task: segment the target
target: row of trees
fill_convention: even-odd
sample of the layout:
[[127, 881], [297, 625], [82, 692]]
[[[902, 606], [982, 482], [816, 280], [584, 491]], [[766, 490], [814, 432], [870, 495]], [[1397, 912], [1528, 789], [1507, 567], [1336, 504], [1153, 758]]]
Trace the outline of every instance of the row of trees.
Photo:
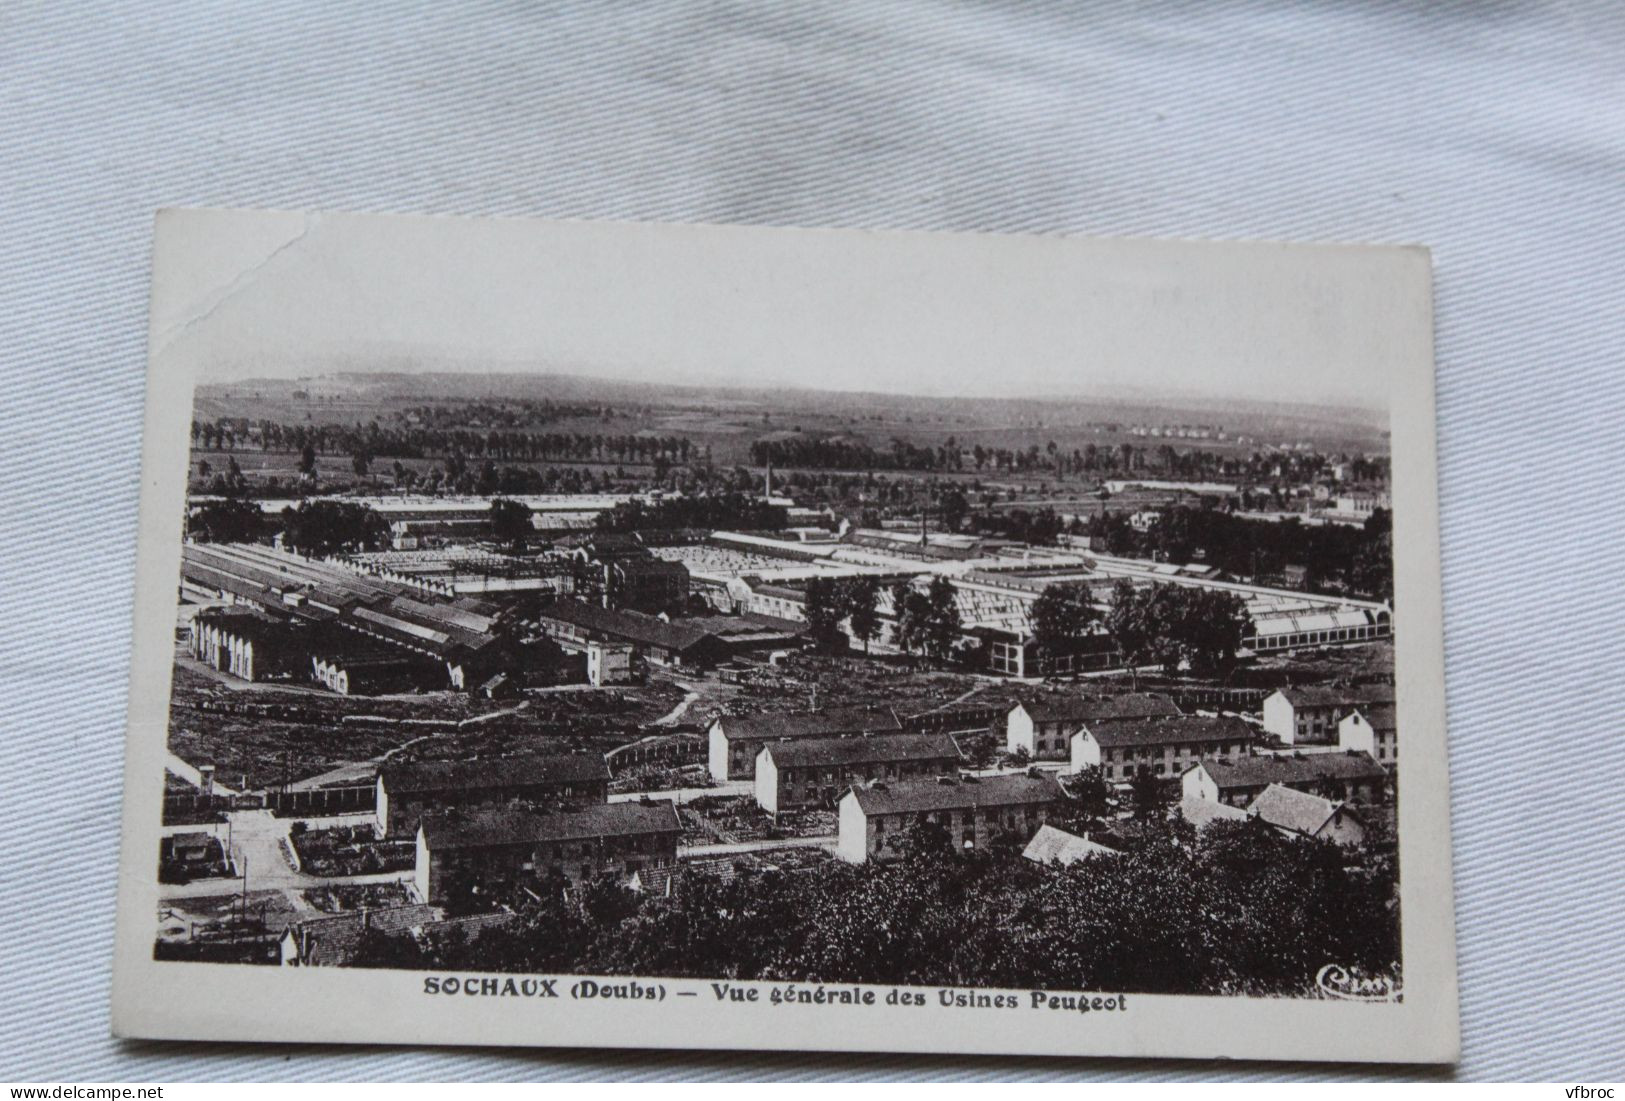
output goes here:
[[1064, 654], [1103, 627], [1131, 669], [1156, 664], [1171, 673], [1184, 666], [1197, 675], [1222, 676], [1231, 670], [1242, 641], [1251, 630], [1251, 618], [1242, 599], [1234, 593], [1173, 584], [1137, 586], [1125, 580], [1116, 583], [1103, 616], [1089, 583], [1063, 582], [1048, 585], [1035, 602], [1031, 614], [1035, 638], [1047, 655]]
[[[934, 663], [944, 663], [951, 659], [963, 626], [953, 585], [947, 578], [935, 577], [923, 592], [907, 580], [896, 581], [889, 593], [896, 622], [892, 642], [907, 654], [920, 654]], [[848, 646], [840, 624], [846, 620], [851, 637], [862, 643], [866, 652], [881, 627], [879, 582], [870, 576], [844, 579], [814, 578], [807, 584], [805, 610], [811, 642], [821, 651], [840, 653]]]
[[1120, 580], [1115, 586], [1105, 620], [1106, 628], [1130, 669], [1149, 664], [1158, 665], [1171, 674], [1183, 665], [1199, 676], [1223, 676], [1233, 667], [1237, 650], [1251, 629], [1251, 618], [1242, 599], [1234, 593], [1170, 584], [1139, 586]]
[[880, 626], [879, 602], [880, 585], [872, 576], [840, 579], [816, 577], [807, 583], [805, 609], [809, 638], [819, 651], [834, 653], [843, 652], [848, 646], [840, 625], [843, 620], [848, 620], [850, 636], [862, 643], [866, 653]]
[[772, 531], [784, 529], [788, 521], [786, 509], [740, 492], [725, 492], [704, 495], [672, 497], [648, 503], [635, 499], [621, 503], [598, 515], [597, 526], [601, 531], [628, 531], [651, 529], [699, 528], [714, 530]]
[[636, 433], [528, 432], [505, 428], [431, 427], [420, 423], [386, 427], [375, 421], [365, 424], [289, 424], [224, 417], [216, 422], [192, 422], [193, 445], [205, 450], [259, 450], [275, 452], [304, 452], [307, 448], [317, 455], [365, 455], [371, 457], [422, 459], [456, 454], [501, 462], [550, 461], [684, 464], [706, 453], [686, 437]]
[[1171, 480], [1192, 481], [1219, 479], [1265, 482], [1280, 479], [1297, 485], [1324, 477], [1344, 462], [1353, 481], [1379, 481], [1388, 475], [1388, 457], [1335, 456], [1316, 453], [1218, 452], [1197, 448], [1179, 449], [1167, 443], [1148, 448], [1128, 442], [1104, 447], [1093, 444], [1069, 450], [1050, 440], [1044, 446], [1032, 442], [1023, 447], [963, 446], [953, 435], [939, 445], [918, 444], [895, 437], [883, 448], [849, 436], [824, 436], [797, 433], [756, 440], [750, 447], [751, 460], [755, 465], [847, 470], [892, 470], [1010, 474], [1053, 473], [1058, 480], [1136, 474]]
[[187, 518], [187, 537], [199, 542], [235, 543], [260, 541], [279, 533], [288, 548], [306, 556], [321, 557], [332, 554], [382, 549], [389, 544], [388, 522], [375, 510], [359, 504], [335, 500], [303, 501], [296, 507], [288, 507], [276, 516], [267, 515], [254, 502], [236, 497], [204, 503]]
[[1362, 527], [1337, 524], [1307, 525], [1294, 518], [1279, 522], [1251, 520], [1216, 509], [1179, 507], [1164, 510], [1144, 533], [1134, 530], [1120, 512], [1091, 517], [1087, 533], [1103, 542], [1105, 552], [1182, 563], [1199, 560], [1240, 577], [1279, 577], [1289, 564], [1304, 568], [1304, 587], [1312, 591], [1342, 591], [1375, 599], [1391, 600], [1393, 581], [1390, 512], [1376, 509]]
[[509, 928], [488, 931], [472, 944], [457, 934], [423, 944], [411, 938], [368, 934], [358, 964], [393, 968], [692, 977], [810, 983], [861, 983], [1220, 995], [1311, 995], [1316, 971], [1331, 962], [1373, 973], [1396, 974], [1400, 951], [1393, 865], [1385, 859], [1351, 867], [1331, 842], [1293, 841], [1253, 822], [1218, 823], [1197, 835], [1185, 824], [1148, 821], [1119, 856], [1090, 858], [1064, 869], [1042, 868], [1018, 856], [1023, 837], [1005, 836], [989, 852], [955, 855], [940, 828], [920, 822], [907, 831], [901, 860], [888, 865], [820, 865], [814, 873], [744, 873], [731, 880], [693, 873], [670, 898], [634, 894], [607, 878], [568, 893], [555, 883]]

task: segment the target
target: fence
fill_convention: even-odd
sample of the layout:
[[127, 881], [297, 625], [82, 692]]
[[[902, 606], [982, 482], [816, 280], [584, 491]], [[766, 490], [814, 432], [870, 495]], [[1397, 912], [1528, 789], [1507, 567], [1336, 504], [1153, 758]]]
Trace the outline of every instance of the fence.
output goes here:
[[318, 817], [372, 811], [376, 806], [376, 785], [368, 784], [337, 787], [328, 787], [291, 791], [269, 791], [264, 796], [265, 806], [279, 817]]

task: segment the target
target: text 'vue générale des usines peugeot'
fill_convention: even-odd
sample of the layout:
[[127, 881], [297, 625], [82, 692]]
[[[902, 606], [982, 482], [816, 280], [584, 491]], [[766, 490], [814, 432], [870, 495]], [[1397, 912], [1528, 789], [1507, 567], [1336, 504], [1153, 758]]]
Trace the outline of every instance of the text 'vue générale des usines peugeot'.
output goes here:
[[566, 987], [562, 978], [474, 976], [425, 976], [421, 990], [427, 995], [653, 1002], [664, 1002], [668, 996], [703, 998], [722, 1003], [869, 1007], [877, 1005], [918, 1008], [934, 1005], [944, 1008], [1004, 1010], [1022, 1008], [1085, 1013], [1127, 1011], [1126, 995], [1096, 995], [1042, 991], [993, 993], [966, 989], [941, 988], [929, 993], [922, 990], [894, 988], [884, 991], [856, 986], [708, 983], [703, 991], [686, 988], [669, 988], [664, 982], [577, 980]]

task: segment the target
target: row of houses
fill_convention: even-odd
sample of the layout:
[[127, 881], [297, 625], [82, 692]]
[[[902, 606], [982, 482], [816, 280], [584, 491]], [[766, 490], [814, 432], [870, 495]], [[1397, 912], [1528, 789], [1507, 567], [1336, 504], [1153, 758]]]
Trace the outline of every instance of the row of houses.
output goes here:
[[[1256, 822], [1292, 839], [1329, 840], [1351, 849], [1365, 844], [1368, 826], [1359, 811], [1347, 803], [1271, 784], [1244, 809], [1189, 796], [1180, 803], [1176, 813], [1200, 832], [1219, 822]], [[1023, 851], [1024, 858], [1042, 865], [1064, 868], [1091, 857], [1117, 858], [1121, 849], [1085, 834], [1077, 834], [1050, 824], [1042, 825]]]
[[[421, 903], [430, 907], [498, 906], [554, 877], [572, 885], [603, 875], [634, 884], [666, 884], [678, 865], [682, 823], [671, 800], [648, 800], [585, 805], [550, 813], [508, 805], [464, 806], [430, 811], [418, 821], [413, 886]], [[987, 850], [1002, 834], [1027, 847], [1029, 856], [1068, 863], [1103, 847], [1073, 843], [1047, 826], [1064, 808], [1066, 793], [1054, 775], [1036, 771], [985, 777], [943, 776], [850, 786], [839, 802], [835, 855], [852, 863], [901, 859], [911, 830], [923, 822], [936, 827], [955, 852]], [[1345, 799], [1336, 800], [1274, 780], [1246, 801], [1247, 807], [1188, 790], [1179, 812], [1202, 827], [1217, 820], [1256, 818], [1287, 833], [1357, 845], [1364, 838], [1364, 821]], [[354, 922], [306, 924], [284, 942], [284, 956], [301, 963], [320, 963], [323, 942], [333, 951], [361, 933]], [[425, 929], [435, 925], [425, 912], [395, 915]]]
[[1261, 733], [1229, 723], [1172, 721], [1188, 719], [1172, 699], [1159, 694], [1131, 693], [1101, 700], [1056, 692], [1023, 701], [1011, 709], [1006, 720], [1006, 750], [1036, 761], [1070, 761], [1074, 769], [1089, 763], [1105, 767], [1114, 781], [1129, 781], [1137, 770], [1150, 764], [1161, 776], [1176, 775], [1176, 762], [1208, 753], [1226, 758], [1242, 754], [1271, 737], [1283, 746], [1306, 749], [1329, 748], [1366, 752], [1390, 770], [1398, 766], [1398, 752], [1393, 685], [1283, 687], [1263, 699]]

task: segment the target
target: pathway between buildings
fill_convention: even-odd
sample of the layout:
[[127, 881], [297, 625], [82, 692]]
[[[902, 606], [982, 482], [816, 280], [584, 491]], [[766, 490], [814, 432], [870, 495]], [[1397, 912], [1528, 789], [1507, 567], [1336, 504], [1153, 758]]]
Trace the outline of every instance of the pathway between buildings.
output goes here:
[[301, 890], [324, 885], [381, 883], [398, 881], [411, 877], [411, 871], [392, 872], [358, 876], [315, 876], [296, 870], [289, 861], [284, 845], [290, 850], [289, 831], [294, 819], [276, 817], [266, 810], [233, 811], [228, 815], [229, 831], [217, 825], [211, 830], [224, 841], [228, 837], [239, 874], [235, 877], [193, 881], [185, 884], [165, 884], [160, 887], [160, 898], [180, 898], [224, 894], [244, 890], [244, 872], [247, 891], [280, 890]]
[[835, 834], [807, 837], [687, 846], [678, 846], [677, 853], [678, 859], [697, 859], [798, 848], [833, 848], [838, 840]]
[[690, 802], [701, 797], [726, 797], [751, 795], [755, 789], [752, 780], [722, 782], [713, 786], [649, 791], [613, 793], [608, 796], [608, 802], [631, 802], [646, 798], [652, 801], [671, 800], [681, 804]]
[[687, 685], [678, 685], [686, 690], [686, 694], [683, 700], [668, 713], [652, 721], [649, 725], [653, 726], [672, 725], [678, 722], [691, 706], [701, 698], [700, 693]]

